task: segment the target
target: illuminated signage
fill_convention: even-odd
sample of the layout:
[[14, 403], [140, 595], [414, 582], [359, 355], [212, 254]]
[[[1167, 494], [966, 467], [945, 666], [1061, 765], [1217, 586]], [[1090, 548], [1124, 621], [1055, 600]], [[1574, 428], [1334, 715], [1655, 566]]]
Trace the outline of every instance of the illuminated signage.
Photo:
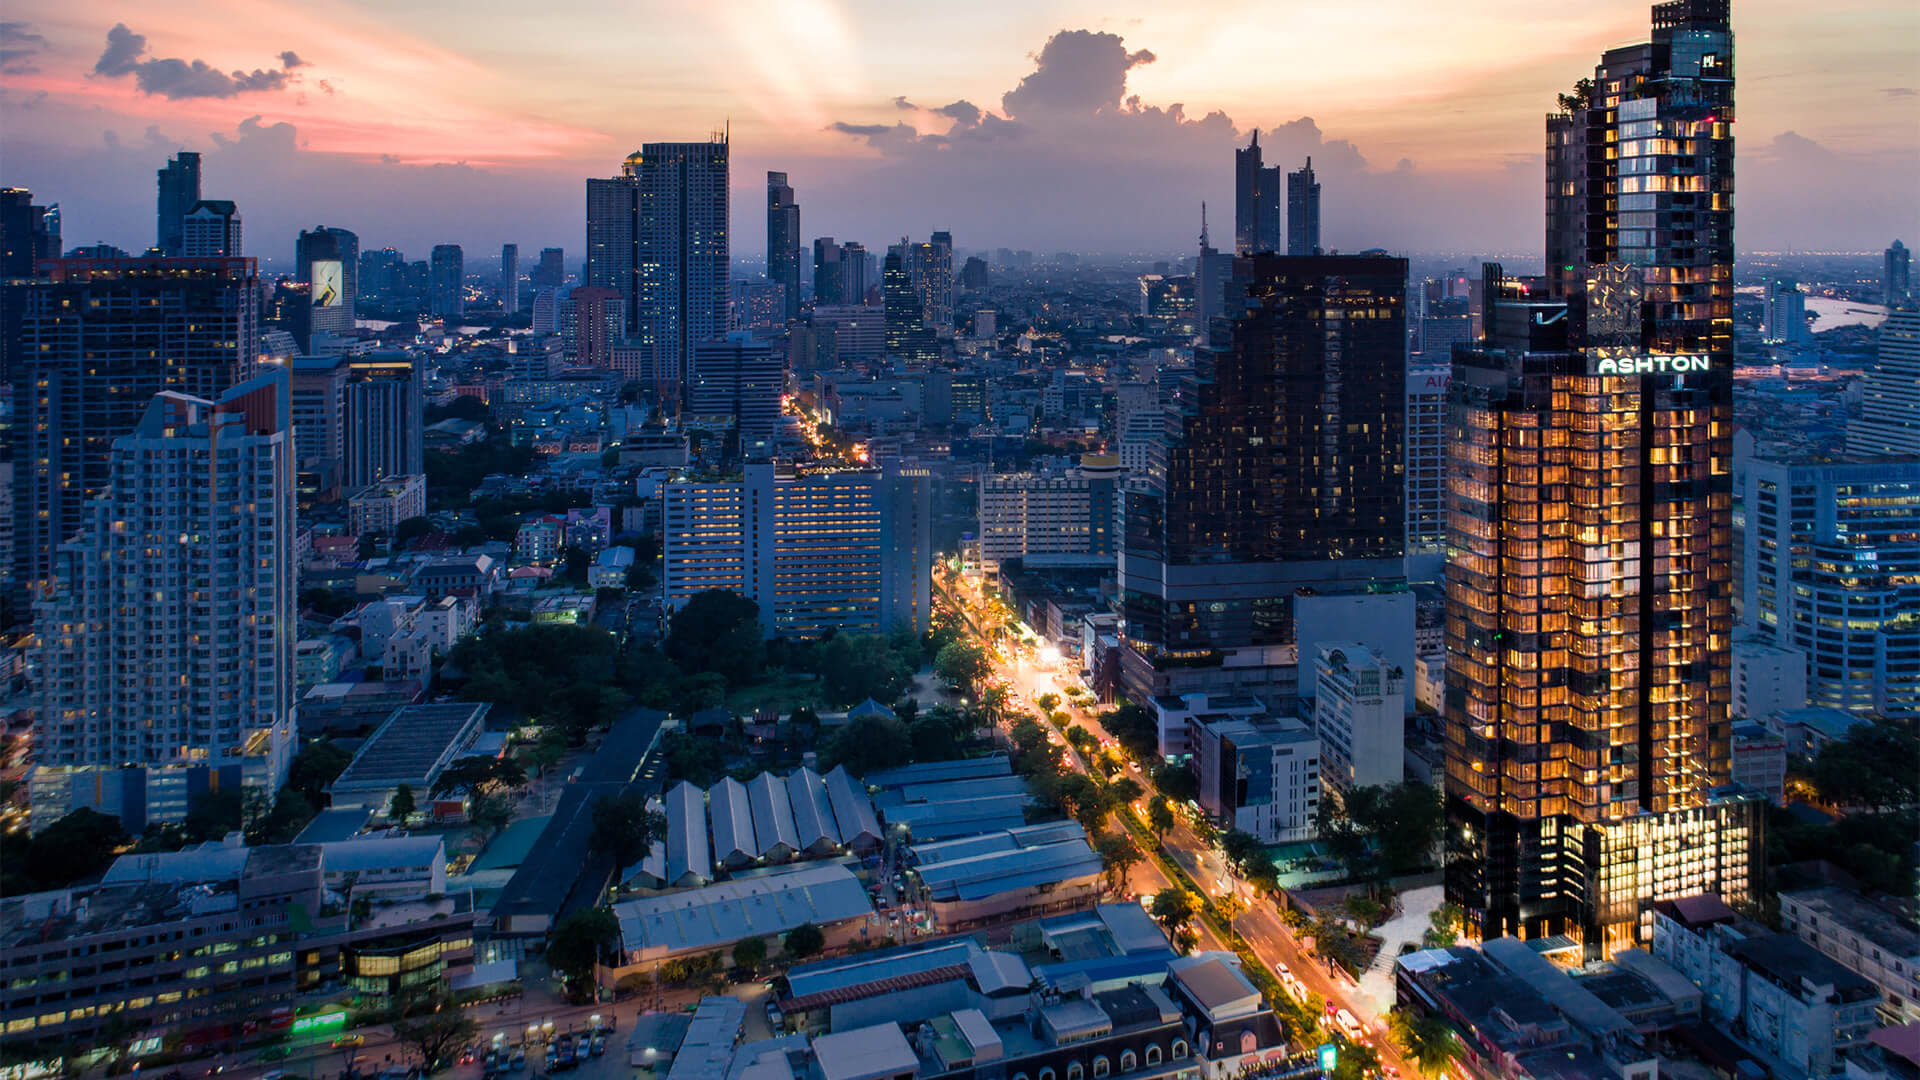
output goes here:
[[1589, 358], [1589, 374], [1621, 376], [1705, 372], [1711, 369], [1711, 358], [1703, 354], [1684, 354], [1680, 355], [1651, 355]]
[[1338, 1051], [1335, 1043], [1323, 1043], [1317, 1049], [1319, 1065], [1322, 1070], [1330, 1072], [1336, 1068], [1338, 1063]]
[[317, 260], [311, 263], [312, 289], [311, 293], [313, 305], [317, 307], [338, 307], [344, 303], [344, 286], [343, 263], [339, 260]]
[[292, 1032], [298, 1033], [344, 1026], [348, 1015], [344, 1010], [333, 1010], [295, 1019], [292, 1025]]

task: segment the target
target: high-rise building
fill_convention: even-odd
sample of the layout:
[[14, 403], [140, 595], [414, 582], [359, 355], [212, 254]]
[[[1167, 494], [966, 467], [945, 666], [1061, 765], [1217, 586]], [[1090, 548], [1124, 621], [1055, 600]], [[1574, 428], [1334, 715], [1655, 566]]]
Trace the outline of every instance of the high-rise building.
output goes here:
[[424, 376], [419, 362], [405, 353], [376, 353], [354, 359], [348, 369], [343, 400], [344, 483], [347, 490], [356, 490], [388, 477], [424, 473]]
[[312, 475], [315, 495], [338, 489], [345, 478], [346, 389], [352, 363], [343, 352], [330, 355], [295, 357], [289, 367], [291, 419], [294, 425], [296, 467], [303, 476]]
[[693, 345], [725, 335], [730, 298], [728, 208], [729, 147], [725, 134], [716, 134], [710, 141], [698, 143], [648, 143], [625, 160], [620, 178], [588, 180], [588, 251], [586, 285], [617, 289], [626, 296], [631, 346], [649, 356], [652, 369], [690, 371]]
[[1407, 577], [1413, 581], [1437, 581], [1446, 558], [1447, 501], [1446, 469], [1447, 455], [1446, 423], [1452, 370], [1450, 364], [1422, 364], [1408, 369], [1406, 380], [1406, 533]]
[[1321, 642], [1314, 660], [1315, 682], [1314, 725], [1321, 744], [1324, 782], [1344, 793], [1362, 787], [1397, 785], [1405, 778], [1405, 698], [1407, 672], [1359, 642]]
[[461, 246], [456, 244], [440, 244], [432, 248], [430, 263], [430, 314], [444, 318], [459, 318], [464, 314], [465, 290], [464, 257]]
[[517, 244], [503, 244], [501, 258], [501, 278], [499, 290], [503, 313], [510, 317], [518, 312], [520, 305], [518, 251]]
[[[1469, 300], [1464, 296], [1435, 297], [1423, 295], [1414, 356], [1421, 363], [1450, 366], [1453, 348], [1457, 344], [1473, 344], [1473, 321]], [[1425, 283], [1429, 288], [1440, 283], [1430, 280]]]
[[786, 173], [769, 171], [767, 175], [767, 261], [769, 280], [784, 287], [785, 321], [798, 319], [801, 307], [800, 277], [801, 255], [800, 211], [792, 187], [788, 185]]
[[84, 507], [76, 537], [58, 548], [51, 585], [36, 608], [42, 678], [30, 794], [35, 829], [83, 806], [121, 817], [131, 830], [185, 818], [191, 797], [232, 786], [275, 792], [295, 749], [293, 647], [297, 634], [293, 451], [286, 374], [275, 370], [212, 399], [163, 391], [144, 403], [139, 421], [113, 441], [106, 465], [110, 483]]
[[785, 383], [783, 361], [766, 341], [755, 341], [749, 333], [736, 331], [721, 341], [699, 343], [695, 348], [694, 369], [688, 380], [689, 411], [703, 415], [724, 415], [733, 417], [738, 459], [752, 461], [770, 458], [779, 423]]
[[663, 486], [663, 586], [668, 604], [677, 611], [699, 592], [724, 588], [756, 601], [763, 631], [769, 636], [813, 638], [826, 633], [883, 633], [904, 626], [924, 633], [930, 616], [930, 577], [933, 554], [930, 532], [930, 475], [926, 469], [891, 463], [880, 469], [801, 472], [786, 464], [748, 463], [743, 480], [681, 480]]
[[933, 331], [926, 325], [924, 303], [905, 266], [905, 243], [891, 249], [885, 259], [882, 277], [887, 353], [913, 364], [932, 364], [938, 362], [939, 352]]
[[563, 352], [572, 362], [583, 366], [606, 368], [612, 365], [612, 349], [626, 338], [628, 323], [625, 297], [613, 288], [585, 286], [573, 289], [559, 302], [557, 312]]
[[230, 200], [200, 200], [195, 203], [183, 218], [182, 233], [182, 253], [187, 258], [208, 258], [239, 257], [244, 253], [242, 219], [235, 203]]
[[872, 257], [861, 243], [849, 241], [840, 247], [841, 286], [840, 295], [845, 305], [866, 305], [874, 285], [873, 262]]
[[1291, 257], [1267, 254], [1235, 261], [1233, 318], [1215, 320], [1209, 347], [1197, 350], [1194, 368], [1176, 395], [1177, 435], [1167, 447], [1164, 490], [1130, 490], [1119, 581], [1126, 615], [1122, 675], [1134, 700], [1173, 692], [1251, 690], [1281, 709], [1299, 692], [1298, 660], [1316, 639], [1361, 637], [1360, 628], [1340, 624], [1335, 608], [1357, 620], [1370, 605], [1393, 606], [1396, 613], [1368, 617], [1405, 618], [1407, 633], [1388, 653], [1406, 669], [1412, 666], [1412, 598], [1405, 585], [1405, 260], [1380, 256]]
[[200, 153], [182, 151], [175, 155], [157, 174], [157, 213], [156, 246], [163, 255], [177, 257], [185, 255], [184, 218], [201, 199], [201, 157]]
[[406, 264], [404, 256], [395, 249], [390, 247], [364, 252], [360, 255], [357, 285], [360, 296], [385, 299], [395, 295], [401, 286]]
[[310, 284], [307, 326], [309, 339], [296, 341], [303, 352], [313, 352], [311, 334], [324, 333], [345, 339], [354, 331], [359, 277], [359, 248], [357, 235], [345, 229], [317, 226], [311, 230], [302, 230], [295, 243], [296, 279]]
[[1797, 281], [1791, 278], [1780, 278], [1769, 281], [1767, 285], [1763, 340], [1772, 343], [1798, 345], [1809, 343], [1812, 336], [1805, 315], [1805, 295], [1800, 289]]
[[959, 275], [958, 285], [962, 288], [971, 291], [985, 290], [989, 284], [988, 266], [985, 260], [977, 256], [968, 256], [965, 261]]
[[1920, 458], [1909, 456], [1840, 461], [1752, 460], [1744, 466], [1744, 623], [1768, 643], [1803, 653], [1807, 663], [1807, 704], [1906, 719], [1920, 717]]
[[1146, 274], [1139, 278], [1140, 297], [1139, 314], [1144, 317], [1166, 319], [1189, 323], [1193, 320], [1196, 306], [1195, 281], [1191, 276], [1164, 276], [1157, 274]]
[[1884, 302], [1890, 306], [1897, 306], [1913, 300], [1910, 272], [1911, 253], [1901, 240], [1896, 240], [1885, 252], [1882, 278]]
[[1861, 415], [1847, 424], [1846, 443], [1849, 453], [1869, 455], [1883, 454], [1920, 455], [1920, 311], [1908, 310], [1892, 312], [1878, 331], [1876, 357], [1863, 382]]
[[1249, 146], [1235, 151], [1236, 202], [1235, 209], [1235, 254], [1243, 257], [1261, 253], [1275, 253], [1281, 250], [1281, 171], [1279, 167], [1264, 167], [1256, 129], [1252, 134]]
[[1207, 334], [1212, 319], [1226, 314], [1227, 282], [1232, 276], [1234, 253], [1220, 252], [1211, 245], [1207, 221], [1206, 204], [1201, 204], [1201, 230], [1199, 240], [1199, 252], [1194, 266], [1196, 327], [1202, 335]]
[[837, 306], [859, 302], [857, 298], [849, 300], [845, 292], [846, 279], [842, 264], [843, 254], [841, 246], [831, 237], [820, 237], [813, 240], [813, 302], [815, 306]]
[[40, 261], [60, 257], [61, 249], [58, 206], [35, 206], [30, 190], [14, 187], [0, 187], [0, 379], [12, 380], [15, 372], [28, 285]]
[[1309, 155], [1303, 168], [1288, 174], [1286, 222], [1287, 254], [1297, 256], [1321, 254], [1321, 211], [1320, 204], [1321, 186], [1316, 180]]
[[[936, 230], [928, 242], [912, 243], [903, 238], [899, 247], [905, 268], [923, 307], [922, 319], [925, 326], [937, 336], [948, 336], [953, 332], [954, 290], [951, 233]], [[862, 301], [850, 295], [847, 303], [857, 303]]]
[[1547, 122], [1547, 279], [1518, 279], [1489, 264], [1482, 292], [1486, 331], [1481, 347], [1454, 352], [1444, 711], [1448, 829], [1447, 893], [1479, 936], [1575, 936], [1595, 958], [1648, 940], [1655, 901], [1711, 890], [1735, 905], [1756, 899], [1763, 851], [1761, 803], [1729, 788], [1732, 489], [1733, 48], [1726, 0], [1679, 0], [1654, 6], [1651, 43], [1607, 51], [1595, 71]]
[[564, 285], [567, 277], [564, 259], [564, 248], [543, 248], [538, 262], [529, 277], [529, 283], [535, 289], [556, 289]]
[[47, 578], [55, 549], [82, 526], [84, 506], [109, 485], [112, 441], [134, 428], [152, 397], [166, 389], [208, 399], [253, 376], [257, 362], [259, 284], [253, 259], [193, 259], [136, 258], [119, 260], [57, 260], [47, 264], [47, 276], [28, 287], [22, 324], [16, 423], [12, 427], [16, 521], [16, 584], [30, 584]]
[[978, 486], [978, 510], [980, 561], [989, 570], [996, 569], [1003, 560], [1048, 554], [1111, 556], [1117, 551], [1122, 470], [1116, 456], [1084, 454], [1079, 467], [1048, 473], [997, 474], [984, 476]]

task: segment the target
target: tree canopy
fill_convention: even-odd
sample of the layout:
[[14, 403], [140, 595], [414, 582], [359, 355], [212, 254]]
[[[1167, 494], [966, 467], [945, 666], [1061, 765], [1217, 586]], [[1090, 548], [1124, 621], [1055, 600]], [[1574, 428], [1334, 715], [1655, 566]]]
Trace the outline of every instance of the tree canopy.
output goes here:
[[1920, 738], [1911, 722], [1879, 719], [1851, 727], [1844, 738], [1824, 746], [1813, 762], [1812, 779], [1822, 798], [1833, 806], [1885, 810], [1909, 805], [1920, 799]]
[[588, 842], [591, 849], [609, 856], [618, 868], [623, 869], [641, 861], [647, 854], [655, 841], [665, 839], [668, 825], [665, 815], [648, 807], [645, 796], [637, 790], [627, 790], [616, 796], [599, 798], [592, 804], [593, 828]]
[[592, 985], [595, 966], [604, 952], [619, 943], [619, 927], [617, 919], [609, 909], [595, 908], [573, 912], [560, 921], [549, 934], [546, 957], [549, 967], [566, 982], [570, 993], [577, 993], [581, 988]]
[[1152, 903], [1151, 914], [1168, 932], [1174, 932], [1185, 926], [1199, 911], [1198, 902], [1192, 893], [1176, 884], [1156, 894]]
[[[911, 685], [912, 669], [907, 660], [888, 638], [877, 635], [841, 633], [821, 644], [817, 654], [818, 669], [822, 678], [822, 689], [829, 703], [841, 707], [853, 706], [869, 698], [885, 703], [897, 700]], [[915, 643], [912, 655], [917, 657], [918, 647]]]
[[787, 933], [784, 944], [785, 953], [800, 960], [817, 954], [825, 948], [825, 936], [823, 931], [813, 923], [807, 921], [794, 928]]
[[766, 651], [758, 619], [758, 605], [750, 599], [728, 590], [710, 590], [694, 595], [683, 609], [672, 616], [664, 650], [685, 672], [713, 672], [722, 676], [730, 686], [743, 686], [760, 672]]
[[85, 807], [68, 813], [25, 842], [11, 842], [4, 872], [8, 894], [66, 887], [103, 872], [114, 859], [119, 848], [132, 841], [118, 818]]
[[952, 687], [971, 693], [992, 673], [992, 662], [983, 646], [964, 641], [953, 641], [941, 648], [935, 658], [934, 667], [937, 674]]

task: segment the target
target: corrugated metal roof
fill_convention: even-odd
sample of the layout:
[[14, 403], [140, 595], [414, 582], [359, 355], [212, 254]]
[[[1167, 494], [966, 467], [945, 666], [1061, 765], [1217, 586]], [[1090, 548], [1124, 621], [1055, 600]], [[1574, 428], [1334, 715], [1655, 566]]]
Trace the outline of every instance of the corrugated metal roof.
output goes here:
[[663, 950], [670, 954], [725, 945], [743, 938], [779, 934], [807, 922], [825, 926], [872, 914], [871, 904], [860, 882], [843, 864], [815, 864], [792, 872], [747, 878], [710, 886], [615, 904], [613, 910], [620, 923], [623, 945], [628, 951]]
[[1006, 848], [920, 866], [917, 872], [936, 900], [971, 900], [1041, 884], [1061, 882], [1102, 873], [1103, 862], [1083, 838], [1050, 844]]
[[783, 781], [769, 772], [763, 772], [747, 784], [758, 856], [764, 858], [786, 858], [802, 849], [787, 788]]
[[856, 781], [841, 764], [830, 772], [824, 779], [841, 839], [844, 844], [854, 845], [863, 841], [876, 844], [884, 837], [864, 785]]
[[875, 772], [864, 778], [868, 786], [883, 788], [951, 780], [1012, 775], [1010, 759], [1003, 753], [983, 757], [940, 762], [921, 763]]
[[796, 999], [813, 996], [835, 990], [872, 984], [925, 971], [966, 966], [970, 958], [982, 952], [981, 946], [971, 939], [963, 938], [921, 948], [898, 948], [879, 953], [825, 961], [790, 970], [788, 974], [789, 994]]
[[678, 883], [690, 876], [703, 881], [712, 881], [713, 871], [708, 836], [705, 804], [702, 790], [683, 780], [666, 795], [666, 809], [668, 824], [666, 881], [670, 884]]
[[794, 818], [797, 838], [804, 849], [814, 850], [824, 847], [837, 847], [842, 843], [824, 781], [814, 770], [803, 767], [796, 770], [786, 778], [790, 805]]
[[751, 808], [745, 786], [728, 776], [708, 789], [708, 818], [711, 831], [712, 847], [716, 860], [723, 862], [739, 862], [752, 860], [758, 856], [759, 850], [755, 840]]

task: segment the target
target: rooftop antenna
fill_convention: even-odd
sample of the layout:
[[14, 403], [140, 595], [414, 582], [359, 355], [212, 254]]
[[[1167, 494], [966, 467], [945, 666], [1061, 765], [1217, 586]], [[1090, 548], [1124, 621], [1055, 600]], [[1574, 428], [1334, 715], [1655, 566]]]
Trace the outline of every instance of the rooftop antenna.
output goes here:
[[1200, 246], [1203, 251], [1210, 247], [1210, 243], [1208, 234], [1207, 215], [1207, 205], [1204, 199], [1201, 204], [1202, 216], [1202, 226], [1200, 234]]

